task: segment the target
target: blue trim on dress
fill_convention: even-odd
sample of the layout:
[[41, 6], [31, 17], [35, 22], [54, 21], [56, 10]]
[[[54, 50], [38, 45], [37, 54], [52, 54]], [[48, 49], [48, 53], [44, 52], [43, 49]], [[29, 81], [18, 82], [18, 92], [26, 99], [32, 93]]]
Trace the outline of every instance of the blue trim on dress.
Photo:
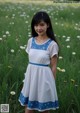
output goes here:
[[50, 65], [45, 64], [41, 64], [29, 62], [29, 64], [41, 66], [45, 66], [48, 67]]
[[27, 105], [28, 103], [28, 97], [24, 97], [22, 93], [20, 93], [19, 99], [22, 105]]
[[54, 109], [55, 109], [59, 108], [59, 104], [58, 101], [54, 101], [53, 103], [52, 101], [41, 103], [43, 102], [34, 101], [30, 101], [28, 97], [24, 97], [22, 93], [21, 92], [19, 99], [20, 103], [23, 105], [27, 105], [28, 108], [33, 109], [31, 108], [40, 110], [51, 109], [49, 108]]
[[45, 43], [40, 45], [35, 43], [35, 38], [32, 38], [32, 43], [31, 48], [35, 49], [46, 50], [47, 50], [47, 49], [49, 45], [52, 41], [50, 38], [46, 43], [45, 41]]

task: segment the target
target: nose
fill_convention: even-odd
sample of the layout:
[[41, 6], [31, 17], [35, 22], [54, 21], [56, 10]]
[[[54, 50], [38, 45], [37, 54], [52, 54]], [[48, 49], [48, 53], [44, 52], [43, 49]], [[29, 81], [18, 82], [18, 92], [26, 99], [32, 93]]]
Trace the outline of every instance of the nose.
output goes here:
[[40, 30], [41, 28], [40, 24], [39, 26], [38, 24], [37, 29]]

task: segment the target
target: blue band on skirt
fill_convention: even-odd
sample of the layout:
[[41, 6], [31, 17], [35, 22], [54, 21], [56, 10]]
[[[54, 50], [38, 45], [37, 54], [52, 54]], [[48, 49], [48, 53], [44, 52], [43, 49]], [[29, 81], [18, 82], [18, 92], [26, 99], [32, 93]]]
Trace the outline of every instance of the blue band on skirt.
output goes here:
[[19, 102], [22, 103], [20, 104], [24, 106], [27, 105], [27, 107], [33, 109], [31, 108], [36, 109], [43, 111], [42, 110], [52, 109], [50, 108], [54, 109], [58, 109], [59, 107], [58, 99], [57, 101], [56, 99], [53, 103], [52, 101], [46, 102], [32, 101], [29, 100], [29, 97], [24, 97], [22, 93], [22, 91], [19, 98]]
[[41, 64], [29, 62], [29, 64], [41, 66], [46, 66], [46, 67], [50, 65], [45, 64]]

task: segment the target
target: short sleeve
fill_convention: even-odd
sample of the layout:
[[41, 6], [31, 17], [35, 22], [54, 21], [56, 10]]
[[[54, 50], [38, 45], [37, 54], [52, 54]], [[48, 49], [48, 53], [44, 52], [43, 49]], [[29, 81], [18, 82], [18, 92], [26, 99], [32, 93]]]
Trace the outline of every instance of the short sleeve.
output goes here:
[[30, 38], [27, 43], [26, 49], [25, 49], [28, 54], [31, 47], [32, 38]]
[[57, 43], [52, 41], [49, 47], [49, 51], [50, 57], [51, 58], [55, 55], [58, 57], [59, 48]]

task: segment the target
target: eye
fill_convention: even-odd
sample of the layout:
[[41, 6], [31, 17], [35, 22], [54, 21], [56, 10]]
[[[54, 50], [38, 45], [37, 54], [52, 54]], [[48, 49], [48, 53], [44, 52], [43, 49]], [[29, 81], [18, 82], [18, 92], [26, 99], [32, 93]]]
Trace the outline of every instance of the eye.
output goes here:
[[44, 23], [40, 23], [40, 26], [44, 26]]
[[34, 26], [37, 27], [39, 25], [37, 24]]

